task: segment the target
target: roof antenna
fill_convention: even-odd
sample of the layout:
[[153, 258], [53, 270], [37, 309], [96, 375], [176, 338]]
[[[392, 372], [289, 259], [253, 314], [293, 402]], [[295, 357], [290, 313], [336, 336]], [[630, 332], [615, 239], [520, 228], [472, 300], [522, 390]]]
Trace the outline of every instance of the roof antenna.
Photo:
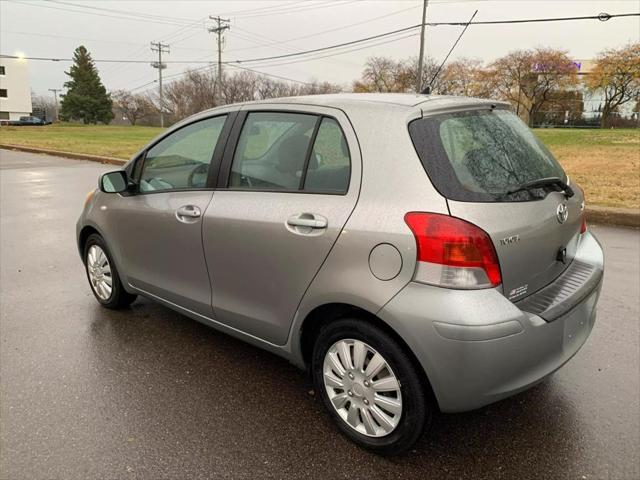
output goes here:
[[467, 23], [457, 39], [451, 48], [429, 83], [426, 87], [421, 93], [424, 94], [431, 94], [431, 88], [438, 75], [442, 69], [444, 65], [464, 34], [475, 17], [479, 10], [476, 10]]

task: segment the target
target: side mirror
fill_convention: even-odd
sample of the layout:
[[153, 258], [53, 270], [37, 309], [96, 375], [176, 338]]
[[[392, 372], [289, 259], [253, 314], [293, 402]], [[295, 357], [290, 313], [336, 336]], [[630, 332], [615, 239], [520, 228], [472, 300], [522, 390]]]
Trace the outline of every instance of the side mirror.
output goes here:
[[106, 193], [120, 193], [126, 191], [128, 187], [127, 173], [123, 170], [116, 171], [110, 172], [104, 174], [100, 177], [99, 184], [100, 190]]

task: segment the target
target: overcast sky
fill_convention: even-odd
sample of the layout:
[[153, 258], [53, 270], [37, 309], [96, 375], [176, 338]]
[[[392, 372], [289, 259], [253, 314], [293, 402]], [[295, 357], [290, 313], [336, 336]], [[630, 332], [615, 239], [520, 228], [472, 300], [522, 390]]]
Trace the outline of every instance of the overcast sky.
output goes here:
[[[160, 40], [170, 44], [169, 61], [213, 61], [216, 57], [213, 35], [205, 29], [211, 22], [204, 20], [210, 15], [222, 15], [230, 19], [230, 30], [225, 32], [226, 42], [223, 60], [252, 59], [314, 49], [367, 37], [420, 23], [422, 0], [336, 0], [190, 1], [148, 0], [144, 1], [114, 0], [109, 1], [63, 0], [58, 1], [0, 0], [0, 53], [42, 57], [70, 58], [77, 45], [86, 45], [95, 60], [106, 59], [151, 61], [155, 59], [148, 42]], [[463, 38], [451, 58], [471, 57], [489, 61], [505, 54], [510, 50], [546, 46], [566, 49], [574, 59], [590, 59], [602, 49], [640, 40], [640, 22], [636, 16], [600, 22], [591, 20], [537, 24], [471, 26]], [[517, 0], [430, 0], [426, 21], [466, 21], [477, 8], [476, 21], [527, 18], [575, 16], [639, 12], [640, 0], [613, 1]], [[359, 50], [322, 59], [292, 63], [296, 58], [247, 63], [242, 65], [261, 71], [303, 81], [317, 79], [348, 85], [359, 76], [367, 56], [387, 56], [400, 59], [418, 55], [419, 35], [406, 38], [383, 38], [368, 48], [356, 45]], [[98, 63], [98, 67], [104, 84], [110, 90], [141, 87], [157, 78], [157, 71], [147, 64]], [[62, 88], [69, 62], [29, 61], [31, 87], [37, 94], [47, 94], [47, 88]], [[458, 35], [462, 27], [439, 26], [427, 28], [427, 54], [442, 60]], [[202, 63], [171, 63], [164, 72], [166, 76], [178, 74], [188, 68], [202, 67]], [[414, 34], [417, 30], [399, 36]]]

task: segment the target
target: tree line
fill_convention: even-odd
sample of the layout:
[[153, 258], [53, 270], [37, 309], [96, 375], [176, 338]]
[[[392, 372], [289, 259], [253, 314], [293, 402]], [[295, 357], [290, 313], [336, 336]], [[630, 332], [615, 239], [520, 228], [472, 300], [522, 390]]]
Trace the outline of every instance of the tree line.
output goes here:
[[[459, 95], [507, 100], [521, 118], [531, 125], [543, 123], [574, 123], [584, 117], [585, 92], [598, 99], [600, 127], [608, 127], [619, 115], [621, 108], [632, 103], [637, 115], [640, 105], [640, 42], [602, 51], [594, 60], [594, 65], [581, 83], [579, 67], [563, 50], [542, 47], [514, 51], [489, 63], [465, 58], [450, 62], [442, 67], [432, 58], [425, 58], [421, 84], [429, 87], [432, 94]], [[160, 108], [174, 122], [203, 110], [224, 104], [280, 97], [342, 92], [413, 92], [417, 83], [418, 58], [400, 60], [376, 56], [368, 58], [360, 78], [348, 86], [316, 81], [295, 83], [244, 70], [223, 74], [220, 96], [214, 74], [210, 69], [193, 69], [165, 86], [162, 106], [156, 89], [139, 92], [119, 90], [107, 94], [89, 53], [82, 45], [74, 52], [74, 64], [68, 72], [67, 92], [62, 99], [60, 114], [62, 120], [109, 123], [114, 119], [131, 123], [155, 123]]]

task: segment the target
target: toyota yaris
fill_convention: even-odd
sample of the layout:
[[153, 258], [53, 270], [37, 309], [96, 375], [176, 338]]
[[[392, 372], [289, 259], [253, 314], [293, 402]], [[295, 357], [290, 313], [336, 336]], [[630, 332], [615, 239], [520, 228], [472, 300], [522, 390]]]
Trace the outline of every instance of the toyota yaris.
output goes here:
[[187, 316], [284, 357], [311, 372], [316, 390], [341, 431], [352, 440], [378, 453], [391, 454], [409, 448], [425, 430], [432, 411], [457, 412], [478, 408], [530, 387], [558, 369], [580, 349], [592, 329], [603, 276], [603, 251], [586, 226], [583, 193], [534, 134], [503, 103], [478, 99], [405, 94], [346, 94], [279, 99], [226, 106], [192, 116], [162, 133], [121, 169], [101, 176], [98, 190], [89, 194], [77, 225], [78, 246], [92, 291], [99, 303], [109, 308], [126, 307], [139, 295], [159, 302]]

